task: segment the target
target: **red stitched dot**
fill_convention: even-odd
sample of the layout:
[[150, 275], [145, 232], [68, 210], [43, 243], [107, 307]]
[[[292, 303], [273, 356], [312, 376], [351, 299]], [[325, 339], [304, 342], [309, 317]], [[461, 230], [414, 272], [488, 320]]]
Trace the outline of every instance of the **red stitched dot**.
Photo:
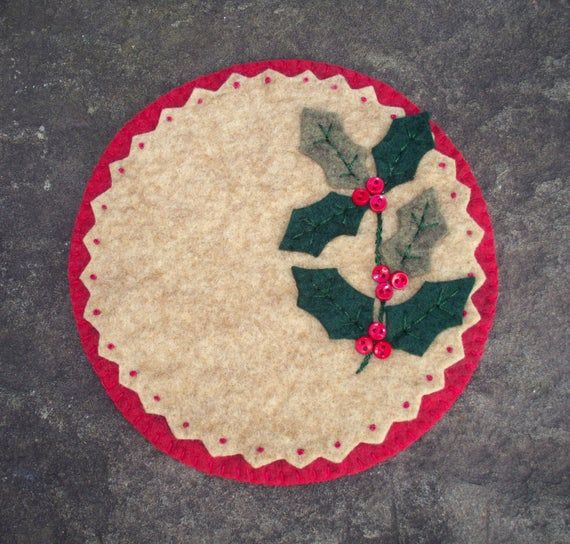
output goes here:
[[469, 272], [468, 275], [468, 277], [475, 277], [475, 274], [473, 272]]
[[446, 163], [444, 162], [440, 162], [438, 165], [439, 167], [443, 169], [446, 168]]
[[410, 403], [407, 401], [405, 401], [402, 406], [403, 406], [404, 409], [408, 409], [410, 407]]
[[88, 277], [92, 280], [96, 280], [97, 278], [96, 274], [92, 274]]
[[433, 376], [428, 374], [427, 376], [426, 374], [426, 379], [427, 381], [431, 381], [433, 380]]
[[223, 445], [223, 444], [227, 443], [227, 438], [223, 437], [219, 438], [219, 443]]
[[201, 98], [200, 97], [197, 101], [198, 104], [202, 104], [203, 103], [203, 99]]
[[172, 116], [168, 115], [166, 118], [167, 122], [172, 122], [173, 118]]
[[340, 448], [341, 447], [341, 443], [338, 441], [337, 440], [334, 444], [335, 449], [336, 448]]
[[264, 452], [264, 448], [260, 446], [256, 448], [256, 450], [258, 453], [262, 453]]
[[140, 142], [138, 145], [138, 146], [141, 150], [144, 149], [145, 144], [143, 143], [145, 142]]
[[267, 84], [271, 83], [272, 80], [271, 77], [270, 78], [269, 76], [265, 78], [264, 82]]
[[457, 193], [455, 192], [451, 192], [450, 196], [451, 196], [452, 199], [455, 199], [457, 197]]
[[97, 309], [94, 309], [92, 313], [93, 313], [94, 316], [97, 316], [101, 314], [101, 310], [96, 308]]
[[363, 95], [360, 99], [362, 103], [366, 103], [367, 102], [367, 98], [364, 96]]
[[393, 120], [397, 119], [398, 116], [396, 114], [392, 114], [391, 113], [390, 118]]
[[132, 377], [136, 377], [138, 374], [139, 373], [135, 370], [131, 370], [129, 373], [130, 376]]
[[375, 431], [377, 427], [376, 424], [373, 423], [369, 425], [369, 430], [371, 431]]
[[123, 167], [119, 167], [118, 171], [120, 174], [124, 174], [125, 173], [125, 169]]
[[184, 421], [182, 425], [183, 428], [187, 428], [189, 427], [189, 423], [188, 421]]
[[109, 343], [107, 346], [108, 349], [111, 350], [115, 349], [116, 346], [112, 343]]
[[453, 351], [453, 347], [451, 346], [447, 346], [446, 350], [447, 350], [448, 353], [452, 353]]
[[102, 204], [101, 207], [103, 210], [107, 210], [107, 206], [106, 204]]
[[100, 244], [100, 240], [98, 239], [94, 239], [93, 242], [95, 245], [99, 245]]
[[299, 456], [304, 454], [305, 452], [305, 450], [301, 448], [298, 448], [296, 452]]
[[334, 84], [332, 86], [331, 84], [331, 88], [332, 90], [336, 90], [338, 89], [338, 85]]
[[308, 77], [304, 77], [303, 80], [304, 83], [306, 83], [310, 80], [309, 79]]
[[238, 89], [241, 85], [239, 81], [235, 81], [233, 84], [233, 87], [236, 89]]
[[161, 397], [158, 395], [154, 395], [153, 400], [157, 402], [161, 400]]
[[467, 230], [466, 233], [468, 236], [472, 236], [473, 232], [472, 230]]
[[465, 310], [463, 310], [462, 314], [464, 318], [466, 316], [468, 312]]

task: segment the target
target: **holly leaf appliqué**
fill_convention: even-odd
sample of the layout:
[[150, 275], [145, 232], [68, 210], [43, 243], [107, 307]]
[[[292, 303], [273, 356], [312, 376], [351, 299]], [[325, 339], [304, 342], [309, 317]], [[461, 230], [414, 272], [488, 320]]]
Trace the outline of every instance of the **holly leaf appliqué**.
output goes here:
[[363, 335], [372, 321], [374, 300], [356, 290], [343, 279], [336, 268], [316, 269], [306, 269], [298, 267], [291, 267], [298, 291], [298, 306], [311, 314], [320, 321], [331, 339], [355, 339]]
[[424, 354], [438, 334], [444, 330], [461, 324], [463, 320], [462, 312], [475, 281], [473, 277], [468, 277], [455, 280], [439, 282], [425, 282], [417, 293], [411, 298], [402, 304], [385, 307], [386, 323], [388, 334], [386, 339], [395, 348], [420, 356]]
[[417, 115], [398, 118], [393, 121], [385, 138], [372, 148], [372, 153], [376, 165], [377, 175], [384, 179], [386, 192], [398, 185], [413, 179], [419, 163], [424, 154], [435, 147], [429, 124], [429, 113], [424, 112]]
[[345, 132], [339, 117], [336, 113], [318, 109], [304, 108], [301, 115], [301, 137], [300, 150], [319, 164], [325, 173], [327, 182], [334, 189], [350, 189], [361, 185], [368, 177], [368, 171], [366, 165], [367, 149], [353, 142]]
[[291, 215], [287, 229], [279, 247], [281, 250], [305, 252], [316, 257], [320, 254], [328, 242], [339, 235], [356, 235], [363, 216], [367, 208], [355, 205], [350, 197], [331, 192], [324, 198], [306, 207], [294, 209]]
[[382, 263], [394, 270], [401, 270], [405, 272], [411, 277], [417, 276], [429, 272], [431, 251], [434, 245], [448, 232], [445, 220], [439, 209], [436, 192], [433, 188], [430, 188], [399, 209], [398, 214], [399, 225], [397, 233], [382, 245], [381, 249]]

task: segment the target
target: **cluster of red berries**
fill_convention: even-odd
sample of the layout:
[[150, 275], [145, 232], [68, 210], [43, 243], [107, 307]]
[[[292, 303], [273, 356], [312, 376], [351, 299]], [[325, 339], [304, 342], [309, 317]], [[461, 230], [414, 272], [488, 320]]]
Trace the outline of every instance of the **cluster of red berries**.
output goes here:
[[381, 194], [384, 189], [384, 181], [379, 177], [371, 177], [366, 181], [365, 188], [356, 188], [352, 194], [352, 200], [355, 205], [360, 206], [369, 205], [372, 210], [377, 213], [383, 212], [386, 208], [388, 203], [386, 197]]
[[385, 324], [378, 322], [372, 322], [368, 329], [368, 335], [356, 339], [355, 344], [355, 348], [357, 352], [363, 355], [368, 355], [372, 352], [376, 358], [385, 359], [390, 356], [392, 349], [391, 344], [383, 339], [386, 337], [387, 331]]
[[401, 271], [391, 272], [388, 266], [384, 265], [378, 265], [373, 268], [372, 275], [373, 280], [378, 283], [375, 292], [376, 297], [380, 300], [385, 302], [391, 299], [395, 289], [402, 290], [408, 285], [409, 279], [406, 273]]
[[[390, 343], [383, 339], [386, 337], [387, 331], [385, 324], [380, 322], [373, 322], [369, 327], [366, 336], [359, 337], [355, 342], [355, 348], [357, 352], [363, 355], [368, 355], [372, 353], [379, 359], [385, 359], [389, 357], [393, 348]], [[378, 283], [375, 293], [377, 298], [382, 301], [386, 301], [392, 298], [394, 289], [404, 289], [407, 285], [409, 280], [406, 273], [399, 271], [392, 273], [388, 267], [384, 265], [376, 265], [372, 272], [372, 279]]]

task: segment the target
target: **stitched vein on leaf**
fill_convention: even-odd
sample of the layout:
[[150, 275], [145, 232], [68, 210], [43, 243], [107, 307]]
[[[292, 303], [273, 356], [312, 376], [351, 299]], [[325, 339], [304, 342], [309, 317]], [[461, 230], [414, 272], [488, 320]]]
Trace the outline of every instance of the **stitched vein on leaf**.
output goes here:
[[409, 260], [417, 260], [421, 259], [421, 256], [411, 254], [411, 249], [421, 232], [430, 228], [435, 228], [441, 224], [438, 222], [426, 224], [426, 216], [429, 205], [429, 201], [426, 201], [423, 209], [421, 218], [418, 221], [418, 219], [412, 210], [411, 217], [417, 228], [412, 239], [403, 252], [398, 249], [395, 249], [401, 257], [400, 266]]
[[436, 302], [420, 317], [416, 320], [408, 324], [407, 323], [407, 315], [405, 312], [403, 318], [404, 326], [401, 332], [394, 337], [394, 342], [404, 336], [411, 336], [419, 338], [412, 333], [412, 329], [429, 316], [434, 310], [438, 309], [440, 310], [452, 318], [456, 316], [442, 306], [460, 292], [456, 290], [447, 297], [444, 296], [444, 288], [441, 288]]
[[351, 316], [346, 309], [337, 303], [331, 295], [332, 287], [331, 289], [332, 279], [324, 289], [322, 285], [318, 285], [313, 282], [311, 282], [313, 288], [318, 294], [312, 295], [316, 298], [321, 298], [325, 300], [334, 307], [345, 315], [348, 320], [343, 324], [353, 325], [360, 329], [362, 324], [358, 321], [360, 316], [361, 309], [359, 307], [357, 312], [356, 317]]
[[330, 135], [333, 127], [332, 121], [329, 125], [328, 129], [325, 129], [322, 124], [318, 123], [319, 128], [323, 134], [325, 140], [318, 140], [312, 143], [315, 146], [321, 144], [326, 144], [330, 146], [335, 152], [338, 157], [342, 162], [347, 170], [348, 171], [340, 175], [343, 177], [353, 177], [358, 180], [358, 177], [354, 174], [353, 169], [354, 164], [358, 157], [357, 153], [349, 163], [344, 156], [338, 148], [334, 143]]
[[407, 126], [403, 128], [405, 128], [408, 138], [406, 142], [401, 148], [395, 158], [393, 162], [389, 164], [389, 177], [392, 177], [395, 168], [398, 164], [409, 145], [416, 140], [419, 135], [419, 131], [414, 134], [410, 134], [409, 130]]

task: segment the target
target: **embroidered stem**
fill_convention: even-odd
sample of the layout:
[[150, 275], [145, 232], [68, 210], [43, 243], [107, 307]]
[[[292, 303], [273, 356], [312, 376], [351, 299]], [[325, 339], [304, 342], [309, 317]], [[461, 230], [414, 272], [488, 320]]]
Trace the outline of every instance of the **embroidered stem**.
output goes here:
[[364, 358], [356, 372], [356, 374], [357, 374], [363, 371], [369, 363], [372, 355], [370, 354], [369, 354], [364, 357]]
[[[377, 216], [377, 223], [375, 243], [375, 261], [376, 265], [381, 264], [381, 254], [382, 234], [383, 220], [382, 215], [380, 212]], [[367, 354], [364, 358], [356, 372], [357, 374], [363, 371], [370, 362], [371, 354]], [[381, 301], [379, 310], [378, 315], [378, 322], [384, 322], [385, 308], [386, 301]]]
[[[377, 216], [377, 224], [375, 246], [375, 261], [376, 265], [382, 264], [381, 248], [382, 240], [383, 214], [379, 213]], [[378, 321], [383, 322], [384, 314], [385, 301], [381, 301], [378, 316]]]
[[377, 217], [377, 227], [376, 231], [375, 250], [375, 264], [377, 265], [381, 264], [381, 250], [382, 236], [383, 214], [378, 212]]
[[383, 322], [384, 322], [385, 308], [386, 303], [385, 301], [381, 301], [378, 316], [378, 321]]

